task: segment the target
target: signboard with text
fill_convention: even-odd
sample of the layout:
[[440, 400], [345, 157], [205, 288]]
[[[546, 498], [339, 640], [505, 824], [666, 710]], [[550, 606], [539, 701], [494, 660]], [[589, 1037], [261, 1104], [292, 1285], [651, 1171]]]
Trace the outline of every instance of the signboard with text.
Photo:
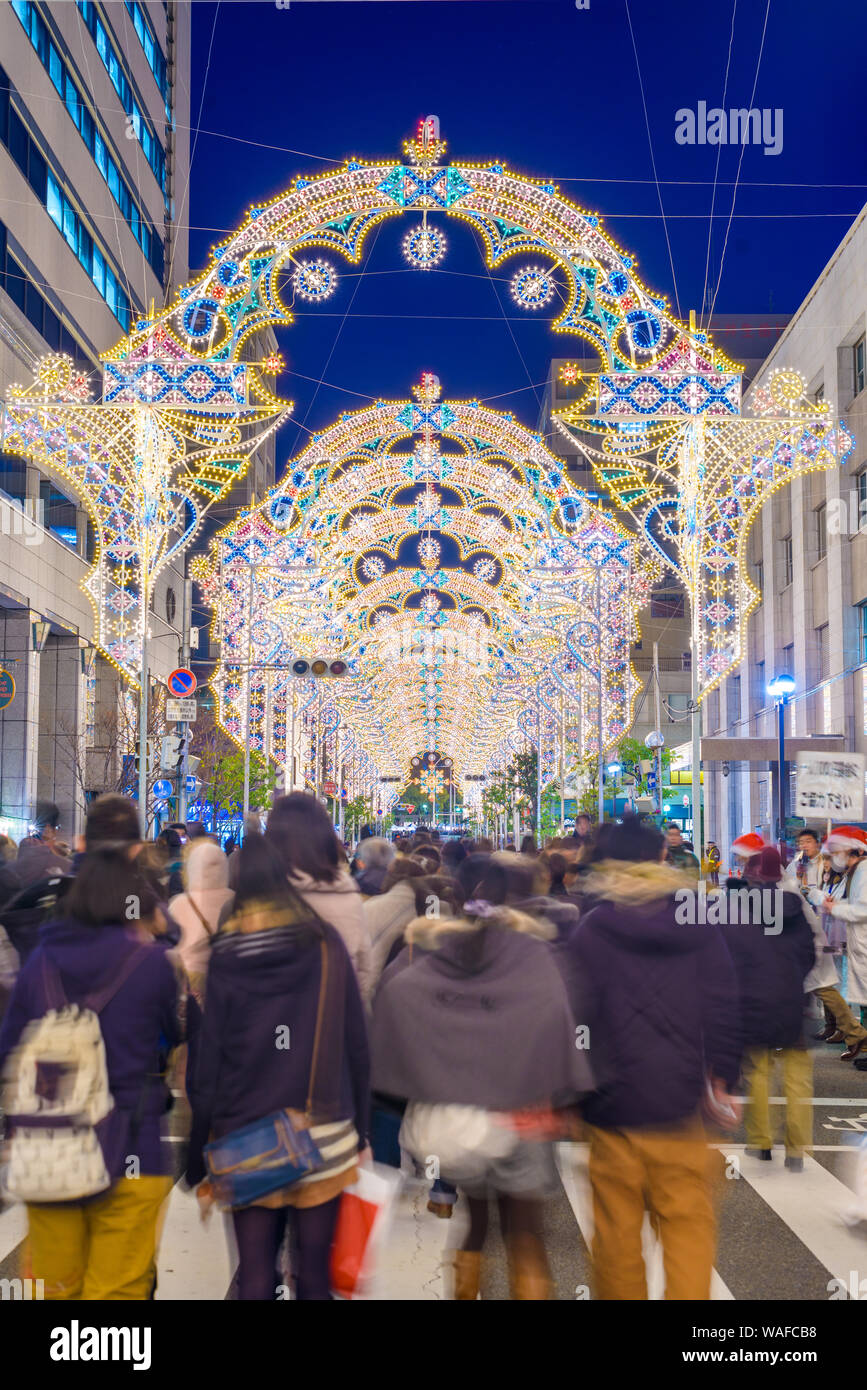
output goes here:
[[179, 722], [196, 722], [197, 714], [197, 703], [196, 699], [166, 699], [166, 719], [168, 723]]
[[796, 814], [808, 820], [827, 819], [850, 822], [857, 822], [864, 819], [865, 755], [856, 753], [823, 753], [801, 752], [797, 754]]

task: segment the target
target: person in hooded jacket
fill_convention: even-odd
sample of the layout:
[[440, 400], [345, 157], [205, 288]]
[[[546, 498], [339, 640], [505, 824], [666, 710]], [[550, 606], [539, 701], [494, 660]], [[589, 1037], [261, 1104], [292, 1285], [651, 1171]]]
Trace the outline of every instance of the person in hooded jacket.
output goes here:
[[33, 834], [21, 840], [16, 859], [0, 866], [0, 920], [22, 965], [37, 944], [40, 926], [51, 916], [56, 903], [68, 885], [66, 881], [73, 871], [73, 864], [55, 848], [60, 817], [55, 803], [42, 801], [37, 804]]
[[[277, 1298], [277, 1261], [288, 1218], [293, 1220], [297, 1261], [294, 1271], [296, 1299], [303, 1301], [330, 1299], [329, 1261], [341, 1191], [356, 1180], [359, 1150], [365, 1148], [368, 1133], [369, 1061], [364, 1013], [356, 979], [340, 932], [317, 916], [287, 878], [280, 847], [268, 824], [265, 835], [248, 834], [239, 852], [240, 874], [233, 915], [213, 940], [197, 1068], [187, 1082], [193, 1121], [186, 1176], [191, 1185], [203, 1184], [199, 1194], [204, 1204], [210, 1200], [202, 1144], [208, 1133], [219, 1139], [278, 1110], [289, 1109], [307, 1114], [311, 1135], [325, 1158], [323, 1166], [295, 1183], [232, 1212], [239, 1257], [239, 1299], [265, 1301]], [[277, 1045], [288, 1027], [288, 1047]]]
[[369, 984], [371, 993], [375, 990], [386, 964], [393, 944], [402, 937], [405, 928], [416, 916], [416, 897], [413, 881], [422, 877], [424, 873], [423, 865], [413, 859], [401, 856], [395, 859], [384, 878], [381, 892], [365, 901], [363, 905], [365, 924], [370, 942], [370, 969]]
[[[158, 903], [147, 882], [137, 874], [129, 842], [99, 838], [104, 819], [99, 797], [93, 805], [85, 833], [86, 849], [78, 872], [62, 902], [60, 916], [42, 928], [39, 943], [20, 972], [0, 1033], [0, 1064], [14, 1070], [17, 1047], [28, 1024], [67, 1002], [84, 1006], [97, 996], [109, 996], [98, 1014], [114, 1107], [106, 1120], [102, 1148], [112, 1184], [105, 1193], [81, 1202], [27, 1204], [33, 1278], [44, 1280], [47, 1300], [147, 1300], [154, 1289], [156, 1248], [161, 1210], [171, 1189], [170, 1156], [161, 1139], [161, 1123], [169, 1098], [163, 1079], [163, 1053], [180, 1042], [177, 977], [164, 949], [153, 941], [145, 922]], [[128, 920], [131, 901], [136, 902], [139, 919]]]
[[749, 1096], [746, 1114], [747, 1152], [767, 1162], [772, 1159], [773, 1137], [770, 1112], [769, 1091], [774, 1063], [781, 1062], [786, 1103], [785, 1143], [786, 1167], [795, 1171], [803, 1170], [803, 1158], [812, 1141], [812, 1061], [804, 1043], [804, 990], [816, 964], [816, 945], [800, 893], [781, 884], [784, 869], [778, 848], [768, 845], [746, 863], [743, 879], [728, 879], [725, 886], [728, 902], [724, 932], [737, 972], [745, 1072]]
[[589, 1170], [594, 1212], [593, 1263], [597, 1297], [609, 1300], [642, 1300], [648, 1298], [641, 1229], [647, 1209], [653, 1217], [663, 1249], [666, 1300], [708, 1300], [710, 1295], [716, 1228], [712, 1196], [713, 1159], [700, 1115], [708, 1087], [718, 1106], [734, 1110], [730, 1095], [738, 1078], [740, 1057], [735, 973], [718, 927], [697, 925], [694, 892], [684, 884], [683, 870], [664, 859], [665, 840], [655, 827], [628, 816], [622, 824], [601, 827], [587, 877], [587, 909], [564, 948], [573, 972], [577, 1014], [592, 1062], [597, 1088], [582, 1107], [590, 1138]]
[[[502, 866], [485, 857], [489, 870], [476, 879], [476, 898], [464, 902], [462, 918], [417, 918], [406, 930], [407, 947], [384, 973], [374, 1003], [371, 1039], [373, 1084], [378, 1092], [409, 1102], [402, 1139], [418, 1161], [443, 1151], [434, 1137], [439, 1133], [454, 1155], [467, 1150], [451, 1169], [444, 1161], [438, 1177], [457, 1184], [469, 1202], [470, 1228], [454, 1261], [454, 1298], [469, 1302], [479, 1296], [491, 1196], [497, 1199], [508, 1255], [512, 1298], [535, 1300], [551, 1298], [552, 1286], [542, 1235], [542, 1202], [553, 1186], [553, 1161], [549, 1143], [522, 1134], [518, 1112], [538, 1112], [571, 1104], [593, 1084], [586, 1058], [574, 1045], [574, 1025], [564, 984], [547, 944], [554, 929], [506, 906], [507, 880]], [[418, 1153], [411, 1145], [430, 1141], [431, 1149]]]
[[205, 980], [213, 941], [223, 908], [232, 901], [233, 895], [228, 886], [228, 860], [220, 847], [208, 838], [198, 838], [191, 847], [184, 868], [186, 891], [170, 899], [167, 909], [180, 931], [177, 954], [200, 1006], [203, 1002]]
[[292, 885], [317, 913], [335, 928], [345, 943], [356, 974], [363, 999], [369, 1000], [372, 988], [369, 936], [362, 908], [362, 898], [357, 884], [346, 869], [342, 851], [328, 813], [315, 797], [300, 791], [276, 797], [268, 818], [268, 839], [279, 853]]

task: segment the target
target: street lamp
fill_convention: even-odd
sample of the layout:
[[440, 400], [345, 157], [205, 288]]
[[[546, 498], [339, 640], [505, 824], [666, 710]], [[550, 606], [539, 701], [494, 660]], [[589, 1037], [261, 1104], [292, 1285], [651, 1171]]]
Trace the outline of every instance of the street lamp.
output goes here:
[[785, 860], [785, 708], [796, 687], [795, 677], [785, 672], [775, 676], [767, 685], [767, 693], [776, 703], [778, 714], [778, 836], [781, 852]]

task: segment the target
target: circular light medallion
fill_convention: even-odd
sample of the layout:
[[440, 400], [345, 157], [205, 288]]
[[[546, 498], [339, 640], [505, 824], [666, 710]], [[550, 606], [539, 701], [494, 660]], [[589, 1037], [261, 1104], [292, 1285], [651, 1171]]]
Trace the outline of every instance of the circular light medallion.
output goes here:
[[513, 298], [519, 306], [529, 309], [538, 309], [546, 305], [554, 296], [555, 284], [553, 277], [540, 266], [528, 266], [518, 271], [511, 281], [510, 287]]
[[317, 260], [300, 263], [292, 276], [295, 291], [300, 298], [312, 302], [322, 301], [330, 296], [337, 287], [337, 275], [333, 267], [326, 261], [317, 258]]
[[407, 261], [417, 269], [427, 270], [431, 269], [441, 262], [445, 255], [447, 247], [447, 242], [442, 232], [428, 225], [422, 224], [406, 234], [402, 244], [403, 253]]

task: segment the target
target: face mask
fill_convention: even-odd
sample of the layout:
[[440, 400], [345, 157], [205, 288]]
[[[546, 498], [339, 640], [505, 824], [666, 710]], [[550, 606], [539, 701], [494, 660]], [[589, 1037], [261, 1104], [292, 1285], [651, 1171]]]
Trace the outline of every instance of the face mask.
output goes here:
[[832, 867], [838, 871], [846, 869], [849, 863], [849, 855], [847, 851], [832, 853], [831, 858]]

